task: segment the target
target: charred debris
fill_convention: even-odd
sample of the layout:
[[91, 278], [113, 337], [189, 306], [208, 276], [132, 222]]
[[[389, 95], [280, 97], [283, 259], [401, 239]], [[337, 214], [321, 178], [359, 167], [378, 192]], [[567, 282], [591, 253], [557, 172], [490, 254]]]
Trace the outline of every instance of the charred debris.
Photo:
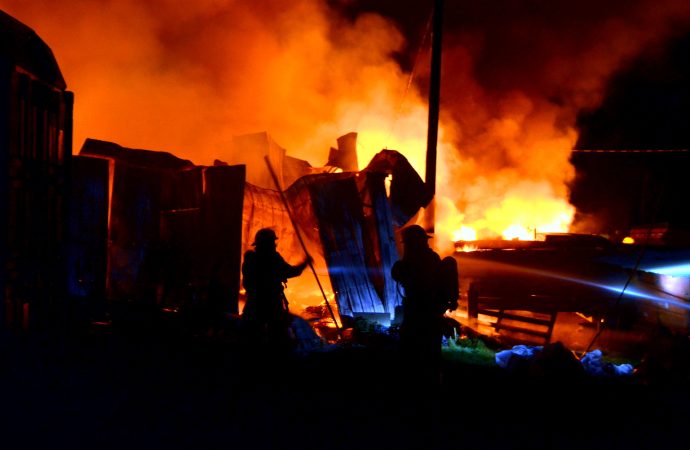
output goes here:
[[[241, 256], [258, 228], [272, 226], [281, 238], [281, 252], [299, 258], [303, 254], [279, 196], [281, 190], [288, 199], [320, 277], [329, 280], [340, 317], [371, 314], [391, 322], [401, 299], [390, 277], [390, 268], [398, 255], [394, 231], [430, 200], [423, 182], [402, 154], [392, 150], [384, 150], [360, 171], [356, 154], [356, 132], [341, 136], [324, 167], [312, 167], [308, 162], [291, 157], [266, 132], [239, 136], [230, 145], [241, 152], [228, 152], [228, 159], [203, 167], [165, 152], [125, 148], [111, 142], [87, 139], [76, 156], [72, 150], [72, 98], [51, 50], [32, 29], [0, 11], [0, 90], [3, 100], [0, 112], [0, 223], [2, 236], [0, 270], [2, 304], [0, 318], [4, 330], [20, 334], [51, 332], [121, 319], [147, 325], [144, 319], [155, 311], [178, 312], [185, 310], [202, 320], [211, 283], [227, 300], [227, 313], [237, 315], [241, 308], [240, 275]], [[266, 165], [266, 159], [276, 171], [279, 186], [275, 186]], [[388, 195], [385, 179], [392, 176]], [[243, 154], [243, 160], [233, 159], [232, 155]]]
[[[87, 306], [91, 314], [150, 308], [171, 312], [197, 310], [202, 314], [210, 283], [221, 286], [228, 301], [227, 311], [232, 315], [241, 312], [240, 273], [241, 255], [250, 248], [252, 237], [259, 228], [273, 227], [279, 236], [282, 251], [297, 258], [303, 257], [293, 228], [264, 160], [268, 158], [289, 203], [318, 273], [329, 278], [341, 318], [370, 313], [393, 321], [400, 297], [390, 277], [390, 267], [398, 256], [394, 229], [407, 221], [423, 205], [424, 197], [409, 195], [410, 182], [424, 185], [402, 154], [391, 150], [383, 150], [361, 171], [345, 171], [333, 165], [342, 162], [353, 170], [356, 133], [339, 138], [339, 149], [331, 149], [328, 165], [318, 168], [291, 157], [265, 133], [239, 136], [233, 144], [255, 160], [241, 165], [217, 160], [213, 166], [198, 166], [167, 153], [124, 148], [109, 142], [88, 139], [72, 163], [73, 199], [69, 225], [68, 296]], [[390, 174], [392, 178], [389, 200], [384, 181]]]

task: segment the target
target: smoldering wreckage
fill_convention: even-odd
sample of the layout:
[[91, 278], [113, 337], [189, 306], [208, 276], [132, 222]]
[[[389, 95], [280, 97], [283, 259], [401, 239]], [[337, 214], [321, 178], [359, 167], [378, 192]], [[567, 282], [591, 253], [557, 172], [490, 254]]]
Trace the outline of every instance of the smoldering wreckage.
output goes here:
[[[241, 150], [232, 154], [252, 155], [253, 160], [245, 165], [218, 161], [211, 167], [198, 166], [167, 153], [123, 148], [113, 143], [87, 140], [78, 156], [73, 157], [72, 175], [75, 185], [74, 193], [84, 201], [74, 201], [70, 229], [76, 242], [70, 254], [70, 267], [79, 269], [70, 275], [70, 293], [95, 307], [99, 300], [107, 298], [110, 306], [147, 305], [165, 311], [187, 312], [208, 303], [209, 284], [222, 291], [228, 314], [239, 314], [242, 301], [240, 273], [241, 257], [250, 247], [256, 231], [266, 227], [274, 228], [279, 238], [279, 249], [289, 260], [304, 257], [302, 242], [313, 259], [316, 276], [330, 283], [340, 319], [329, 320], [332, 328], [339, 327], [343, 317], [365, 315], [384, 318], [385, 323], [393, 322], [401, 297], [389, 272], [398, 255], [394, 229], [407, 222], [428, 199], [423, 181], [399, 152], [383, 150], [361, 171], [356, 170], [356, 133], [351, 133], [338, 139], [339, 147], [331, 149], [329, 163], [320, 169], [291, 157], [265, 133], [237, 137], [235, 144]], [[109, 245], [98, 261], [92, 250], [104, 244], [94, 240], [106, 234]], [[389, 201], [384, 180], [392, 176]], [[282, 189], [291, 211], [286, 209], [281, 199]], [[270, 169], [274, 170], [279, 186], [275, 186]], [[104, 311], [108, 306], [101, 300], [101, 307]], [[101, 228], [99, 234], [88, 231]], [[82, 259], [95, 258], [85, 264]]]
[[[271, 226], [279, 237], [279, 250], [289, 260], [303, 257], [305, 249], [314, 259], [314, 270], [321, 292], [312, 283], [299, 284], [291, 301], [293, 314], [314, 318], [313, 327], [302, 326], [303, 345], [316, 347], [337, 339], [342, 328], [351, 328], [356, 317], [387, 326], [400, 320], [401, 295], [389, 272], [399, 255], [396, 231], [412, 220], [432, 199], [433, 193], [400, 152], [382, 149], [362, 170], [358, 167], [355, 132], [340, 137], [323, 167], [292, 157], [265, 132], [235, 137], [226, 161], [216, 160], [212, 166], [200, 166], [166, 152], [125, 148], [117, 144], [88, 138], [76, 156], [72, 154], [72, 124], [73, 94], [69, 92], [50, 48], [28, 27], [2, 12], [3, 45], [0, 49], [2, 94], [6, 100], [2, 115], [2, 200], [4, 244], [2, 250], [3, 328], [17, 334], [38, 334], [82, 327], [124, 325], [147, 329], [159, 315], [184, 317], [183, 325], [194, 332], [204, 331], [210, 288], [224, 299], [228, 318], [236, 318], [241, 312], [242, 298], [240, 272], [242, 254], [248, 249], [257, 230]], [[448, 335], [472, 331], [452, 322]], [[338, 310], [338, 318], [325, 313], [323, 303]], [[303, 305], [298, 296], [310, 296]]]
[[[345, 342], [353, 342], [352, 328], [359, 319], [357, 342], [366, 342], [366, 334], [373, 331], [390, 336], [387, 327], [401, 321], [401, 292], [390, 276], [392, 264], [399, 258], [395, 230], [403, 227], [431, 198], [420, 177], [400, 153], [384, 149], [361, 171], [356, 170], [355, 132], [338, 138], [339, 147], [331, 149], [328, 163], [323, 167], [311, 167], [307, 162], [292, 158], [265, 133], [239, 136], [234, 144], [255, 158], [257, 165], [231, 164], [217, 160], [213, 166], [198, 166], [167, 153], [125, 148], [110, 142], [87, 140], [78, 156], [71, 158], [72, 198], [69, 221], [68, 296], [83, 306], [84, 319], [110, 326], [153, 327], [157, 316], [180, 316], [176, 323], [192, 334], [207, 333], [212, 322], [210, 289], [220, 290], [227, 319], [216, 331], [221, 339], [238, 340], [243, 297], [240, 275], [241, 255], [251, 248], [253, 237], [261, 227], [277, 228], [282, 251], [296, 259], [302, 256], [305, 248], [314, 257], [315, 279], [329, 281], [331, 294], [316, 306], [293, 306], [295, 349], [299, 351], [317, 351], [342, 339], [345, 327]], [[520, 346], [496, 354], [496, 364], [512, 371], [542, 352], [543, 347]], [[630, 374], [627, 368], [601, 362], [594, 353], [585, 358], [596, 362], [583, 368], [597, 374]], [[445, 341], [463, 331], [477, 338], [478, 334], [448, 317]], [[550, 348], [555, 358], [568, 361], [567, 351], [558, 343]], [[338, 316], [328, 315], [329, 299], [333, 300]], [[280, 196], [284, 194], [289, 205], [287, 209]], [[389, 191], [384, 184], [390, 175]]]

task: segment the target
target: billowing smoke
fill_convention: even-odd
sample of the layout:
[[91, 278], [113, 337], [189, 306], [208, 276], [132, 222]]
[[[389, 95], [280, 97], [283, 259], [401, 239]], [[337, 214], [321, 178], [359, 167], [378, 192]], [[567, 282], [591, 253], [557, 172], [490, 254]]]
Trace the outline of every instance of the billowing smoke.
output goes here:
[[291, 155], [308, 159], [316, 165], [324, 164], [336, 137], [361, 127], [362, 111], [386, 109], [404, 89], [406, 78], [389, 55], [401, 48], [404, 39], [392, 23], [376, 15], [363, 15], [351, 21], [337, 18], [321, 0], [258, 0], [249, 2], [213, 0], [182, 2], [170, 0], [87, 0], [45, 1], [1, 0], [0, 7], [33, 28], [52, 47], [71, 91], [75, 92], [75, 148], [77, 152], [86, 137], [111, 140], [125, 146], [169, 151], [203, 165], [225, 153], [234, 135], [267, 130]]
[[[199, 0], [194, 2], [121, 0], [80, 0], [48, 1], [0, 0], [0, 7], [33, 28], [54, 50], [70, 90], [75, 92], [75, 152], [86, 137], [115, 141], [123, 146], [170, 151], [204, 165], [226, 153], [234, 135], [266, 130], [291, 154], [320, 166], [337, 137], [353, 130], [359, 133], [359, 162], [364, 165], [383, 147], [401, 150], [423, 175], [426, 138], [425, 88], [429, 54], [422, 51], [410, 86], [410, 64], [420, 45], [433, 2], [424, 5], [385, 1], [267, 0]], [[446, 1], [441, 111], [442, 117], [438, 185], [438, 229], [447, 242], [462, 225], [471, 226], [482, 238], [496, 235], [521, 236], [538, 231], [566, 230], [572, 217], [567, 186], [575, 174], [568, 158], [577, 138], [576, 113], [599, 104], [608, 78], [641, 51], [660, 44], [689, 27], [690, 2], [680, 0], [542, 1], [495, 0], [490, 2]]]
[[453, 211], [453, 205], [461, 214], [448, 214], [456, 221], [450, 227], [458, 230], [458, 222], [472, 226], [482, 238], [501, 233], [506, 237], [528, 236], [536, 231], [566, 231], [575, 210], [566, 203], [569, 183], [575, 174], [569, 162], [570, 152], [577, 140], [576, 120], [578, 112], [597, 106], [604, 95], [607, 81], [641, 52], [660, 47], [669, 39], [690, 28], [690, 3], [676, 0], [595, 2], [543, 1], [522, 2], [506, 0], [487, 2], [446, 2], [446, 31], [444, 41], [442, 110], [447, 128], [452, 129], [452, 148], [447, 151], [445, 167], [451, 168], [441, 185], [454, 204], [446, 206], [446, 211]]

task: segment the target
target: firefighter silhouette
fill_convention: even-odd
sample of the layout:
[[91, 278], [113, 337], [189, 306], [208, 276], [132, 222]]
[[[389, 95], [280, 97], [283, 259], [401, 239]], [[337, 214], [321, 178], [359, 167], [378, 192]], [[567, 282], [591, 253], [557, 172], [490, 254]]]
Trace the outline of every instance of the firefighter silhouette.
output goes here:
[[411, 225], [402, 230], [403, 256], [392, 266], [392, 277], [404, 288], [403, 303], [403, 318], [400, 330], [400, 342], [404, 355], [419, 361], [432, 363], [440, 359], [441, 345], [441, 322], [445, 309], [441, 298], [443, 287], [441, 257], [427, 245], [429, 237], [420, 225]]
[[242, 315], [248, 329], [250, 342], [254, 344], [273, 344], [281, 348], [290, 347], [292, 343], [290, 332], [291, 318], [288, 308], [287, 300], [284, 294], [285, 285], [288, 279], [299, 276], [309, 263], [310, 257], [298, 265], [293, 266], [286, 262], [276, 249], [277, 234], [270, 228], [263, 228], [257, 232], [253, 243], [254, 249], [245, 253], [242, 267], [243, 285], [246, 291], [246, 302]]

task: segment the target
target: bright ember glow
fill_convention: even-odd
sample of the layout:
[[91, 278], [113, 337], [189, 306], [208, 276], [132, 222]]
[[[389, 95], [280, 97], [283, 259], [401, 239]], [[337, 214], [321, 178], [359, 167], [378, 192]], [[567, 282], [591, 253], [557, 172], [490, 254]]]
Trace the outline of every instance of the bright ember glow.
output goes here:
[[476, 230], [470, 227], [462, 225], [459, 229], [454, 232], [453, 237], [453, 241], [473, 241], [477, 239]]
[[502, 233], [502, 237], [507, 240], [531, 240], [532, 236], [531, 230], [528, 229], [520, 225], [515, 224], [510, 226]]
[[[523, 183], [506, 192], [504, 198], [496, 200], [493, 205], [487, 205], [486, 209], [477, 220], [469, 220], [468, 214], [462, 214], [456, 210], [449, 211], [445, 210], [440, 219], [440, 223], [437, 228], [442, 231], [447, 227], [451, 229], [452, 241], [470, 241], [478, 239], [493, 239], [500, 238], [508, 240], [533, 240], [538, 239], [540, 234], [550, 232], [568, 232], [575, 211], [565, 198], [558, 198], [544, 181], [535, 183]], [[453, 203], [449, 201], [444, 203], [446, 208]]]

